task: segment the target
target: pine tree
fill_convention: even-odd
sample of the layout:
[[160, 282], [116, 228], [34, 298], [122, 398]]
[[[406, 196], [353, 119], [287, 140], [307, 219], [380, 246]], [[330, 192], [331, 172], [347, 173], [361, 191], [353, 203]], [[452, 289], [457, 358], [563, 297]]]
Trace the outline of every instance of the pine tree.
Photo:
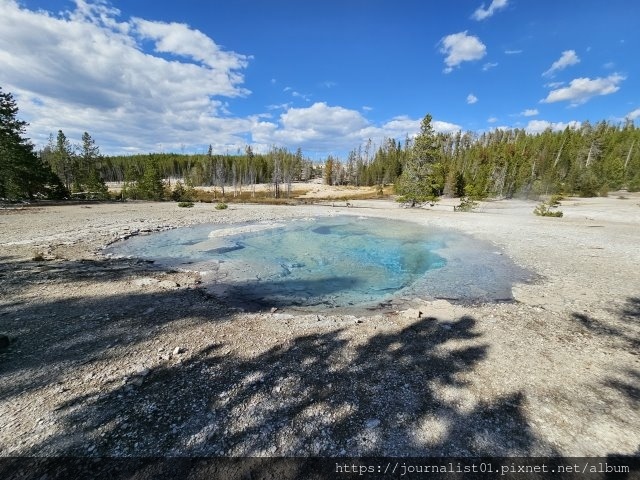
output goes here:
[[80, 149], [78, 179], [81, 186], [86, 191], [94, 198], [104, 199], [108, 197], [108, 189], [103, 179], [100, 175], [98, 162], [100, 161], [101, 157], [99, 149], [94, 140], [88, 132], [84, 132], [82, 138], [82, 144]]
[[155, 158], [150, 157], [145, 164], [143, 173], [138, 185], [137, 191], [139, 196], [144, 199], [153, 200], [162, 200], [164, 197], [164, 185], [162, 173]]
[[437, 137], [431, 124], [432, 118], [428, 113], [422, 121], [420, 133], [415, 140], [409, 156], [406, 160], [397, 190], [402, 195], [401, 200], [414, 206], [425, 201], [434, 201], [440, 193], [438, 184], [436, 182], [435, 173], [439, 173], [438, 162], [441, 156]]
[[14, 199], [25, 198], [32, 198], [36, 196], [63, 196], [65, 193], [59, 180], [47, 165], [35, 154], [33, 146], [28, 139], [24, 137], [27, 123], [17, 118], [18, 110], [17, 104], [11, 93], [4, 93], [0, 86], [0, 198]]

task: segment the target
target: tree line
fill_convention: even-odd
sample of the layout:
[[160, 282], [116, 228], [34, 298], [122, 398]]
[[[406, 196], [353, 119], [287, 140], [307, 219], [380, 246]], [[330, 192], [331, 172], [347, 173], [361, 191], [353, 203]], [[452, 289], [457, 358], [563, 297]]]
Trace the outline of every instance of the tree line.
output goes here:
[[[498, 129], [480, 134], [471, 132], [435, 133], [430, 115], [425, 115], [418, 135], [404, 140], [386, 139], [377, 147], [371, 140], [349, 152], [345, 161], [331, 155], [322, 163], [316, 164], [303, 156], [301, 149], [292, 152], [282, 147], [273, 147], [266, 153], [256, 153], [248, 146], [235, 154], [214, 154], [210, 145], [207, 154], [190, 155], [170, 153], [156, 153], [122, 156], [103, 156], [90, 133], [84, 132], [80, 144], [74, 146], [60, 129], [39, 152], [25, 136], [26, 122], [18, 120], [18, 108], [13, 96], [0, 88], [0, 199], [40, 198], [109, 198], [106, 182], [122, 182], [121, 198], [162, 200], [169, 198], [178, 199], [195, 186], [215, 186], [221, 196], [237, 196], [248, 191], [255, 197], [255, 184], [270, 184], [270, 194], [277, 198], [291, 195], [292, 183], [322, 176], [328, 185], [378, 186], [380, 193], [384, 185], [393, 184], [401, 199], [415, 203], [434, 200], [443, 195], [474, 198], [493, 197], [510, 198], [514, 196], [536, 197], [543, 194], [576, 194], [584, 196], [604, 195], [609, 190], [625, 188], [631, 191], [640, 191], [640, 131], [631, 121], [618, 125], [602, 122], [593, 125], [586, 121], [576, 128], [568, 127], [561, 131], [546, 130], [538, 135], [521, 129]], [[167, 188], [166, 179], [174, 179], [174, 192]]]
[[385, 140], [379, 148], [371, 147], [371, 140], [362, 148], [351, 151], [344, 163], [330, 156], [325, 163], [324, 177], [327, 184], [364, 185], [377, 185], [394, 184], [397, 193], [416, 200], [432, 200], [442, 195], [480, 198], [489, 197], [510, 198], [515, 196], [536, 197], [545, 194], [560, 194], [588, 196], [604, 195], [610, 190], [625, 188], [631, 191], [640, 191], [640, 131], [631, 120], [617, 126], [603, 121], [594, 125], [588, 122], [559, 131], [548, 129], [541, 133], [530, 133], [523, 129], [498, 129], [480, 134], [470, 132], [436, 133], [431, 125], [432, 117], [428, 115], [422, 120], [420, 132], [415, 138], [405, 138], [404, 145], [393, 139]]

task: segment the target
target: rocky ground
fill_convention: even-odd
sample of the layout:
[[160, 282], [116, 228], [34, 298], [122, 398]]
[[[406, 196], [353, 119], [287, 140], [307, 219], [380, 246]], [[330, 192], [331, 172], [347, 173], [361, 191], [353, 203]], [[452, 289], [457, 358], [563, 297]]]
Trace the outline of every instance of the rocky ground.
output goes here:
[[[640, 196], [632, 194], [607, 198], [563, 200], [564, 218], [541, 218], [531, 214], [536, 203], [515, 200], [483, 203], [476, 213], [453, 212], [453, 201], [422, 209], [404, 209], [389, 201], [356, 201], [353, 208], [327, 205], [283, 206], [232, 205], [222, 212], [205, 203], [186, 210], [171, 203], [138, 203], [8, 207], [0, 209], [0, 336], [0, 366], [0, 456], [189, 456], [538, 455], [599, 456], [640, 453], [640, 247]], [[133, 259], [106, 259], [101, 247], [120, 238], [204, 222], [224, 223], [338, 213], [403, 219], [458, 230], [489, 242], [515, 262], [537, 273], [536, 282], [514, 285], [514, 302], [468, 306], [417, 298], [400, 309], [389, 306], [367, 314], [301, 313], [285, 308], [246, 313], [207, 293], [197, 273], [176, 271]]]

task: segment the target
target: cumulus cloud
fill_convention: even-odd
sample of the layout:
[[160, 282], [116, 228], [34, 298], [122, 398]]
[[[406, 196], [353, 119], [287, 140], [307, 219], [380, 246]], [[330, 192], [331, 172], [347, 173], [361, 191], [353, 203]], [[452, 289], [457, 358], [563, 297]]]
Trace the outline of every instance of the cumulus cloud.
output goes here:
[[484, 64], [482, 68], [483, 71], [487, 71], [498, 66], [498, 63], [496, 62], [488, 62]]
[[[78, 141], [85, 130], [92, 134], [104, 153], [163, 151], [179, 151], [183, 145], [191, 151], [205, 151], [210, 143], [216, 152], [233, 151], [249, 143], [261, 152], [274, 145], [320, 152], [346, 151], [370, 138], [380, 144], [385, 137], [401, 138], [415, 135], [419, 130], [421, 120], [398, 116], [382, 123], [373, 123], [356, 110], [319, 103], [296, 109], [288, 103], [270, 105], [252, 115], [234, 117], [229, 99], [247, 97], [252, 93], [245, 88], [243, 72], [251, 61], [251, 56], [222, 48], [204, 33], [181, 23], [156, 22], [140, 18], [122, 18], [119, 11], [103, 1], [93, 2], [77, 0], [74, 10], [57, 14], [28, 9], [14, 0], [0, 0], [0, 83], [4, 90], [16, 96], [22, 118], [29, 122], [28, 136], [39, 146], [46, 144], [48, 135], [62, 129], [72, 141]], [[453, 131], [459, 129], [457, 125], [442, 121], [433, 121], [436, 131]], [[287, 87], [292, 96], [296, 90]], [[299, 98], [310, 98], [302, 92]]]
[[640, 118], [640, 108], [639, 108], [632, 111], [628, 114], [627, 114], [626, 118], [633, 121], [634, 120]]
[[562, 122], [551, 122], [544, 120], [531, 120], [524, 129], [529, 133], [541, 133], [548, 129], [555, 131], [560, 131], [565, 129], [568, 127], [574, 129], [579, 127], [580, 123], [576, 121]]
[[484, 3], [474, 12], [471, 18], [475, 20], [480, 21], [490, 17], [496, 12], [500, 10], [505, 8], [508, 4], [508, 0], [493, 0], [487, 9]]
[[568, 67], [576, 64], [580, 62], [579, 58], [574, 50], [568, 50], [562, 52], [561, 56], [558, 60], [554, 62], [550, 68], [541, 75], [547, 77], [552, 77], [556, 72], [564, 69]]
[[528, 117], [531, 116], [535, 116], [539, 114], [539, 111], [536, 109], [527, 109], [522, 112], [521, 111], [521, 115]]
[[468, 104], [475, 104], [478, 100], [478, 98], [472, 93], [471, 93], [467, 96], [466, 100]]
[[[135, 145], [144, 149], [157, 149], [161, 142], [166, 149], [192, 142], [197, 136], [204, 142], [237, 144], [243, 137], [236, 132], [248, 129], [252, 119], [223, 119], [219, 117], [223, 103], [220, 97], [241, 97], [251, 93], [242, 86], [244, 79], [242, 73], [249, 60], [247, 56], [230, 51], [224, 51], [205, 35], [182, 24], [171, 24], [135, 19], [121, 22], [118, 10], [101, 3], [93, 4], [78, 0], [75, 10], [58, 16], [42, 11], [30, 11], [12, 0], [0, 0], [0, 61], [2, 68], [0, 75], [4, 88], [16, 94], [23, 115], [31, 124], [29, 132], [36, 143], [43, 144], [48, 134], [62, 128], [69, 137], [79, 138], [83, 131], [99, 132], [99, 141], [106, 143], [104, 150]], [[144, 53], [142, 41], [151, 41], [155, 53]]]
[[446, 56], [444, 61], [446, 66], [443, 72], [448, 73], [463, 62], [468, 61], [478, 60], [482, 58], [486, 55], [486, 46], [475, 36], [467, 34], [467, 31], [464, 31], [443, 37], [440, 42], [441, 46], [440, 52]]
[[551, 103], [565, 101], [569, 101], [571, 106], [575, 106], [583, 104], [595, 96], [599, 96], [608, 95], [616, 92], [620, 89], [619, 84], [626, 78], [618, 74], [614, 74], [604, 78], [597, 78], [593, 79], [587, 78], [578, 78], [571, 81], [568, 87], [561, 88], [551, 91], [545, 99], [541, 100], [542, 103]]
[[[265, 145], [274, 143], [284, 145], [302, 145], [307, 149], [313, 151], [347, 151], [363, 143], [370, 139], [379, 146], [386, 138], [396, 138], [413, 137], [419, 132], [421, 119], [413, 119], [407, 116], [398, 116], [380, 125], [376, 125], [369, 121], [359, 111], [337, 106], [331, 106], [324, 102], [317, 102], [308, 107], [291, 108], [281, 114], [278, 122], [264, 122], [252, 130], [254, 142]], [[462, 129], [459, 125], [437, 120], [432, 122], [435, 132], [454, 132]]]

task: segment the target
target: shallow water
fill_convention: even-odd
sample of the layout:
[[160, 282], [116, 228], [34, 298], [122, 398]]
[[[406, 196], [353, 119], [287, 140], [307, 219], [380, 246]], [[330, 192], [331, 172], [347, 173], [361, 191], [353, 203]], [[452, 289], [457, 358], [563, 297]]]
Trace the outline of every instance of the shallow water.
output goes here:
[[[300, 307], [305, 309], [346, 308], [380, 304], [400, 297], [447, 298], [454, 300], [507, 300], [511, 298], [512, 265], [496, 263], [498, 257], [490, 246], [469, 242], [469, 238], [452, 232], [435, 229], [409, 222], [349, 216], [337, 216], [233, 225], [203, 225], [178, 229], [130, 239], [111, 246], [106, 252], [116, 255], [152, 259], [161, 264], [202, 272], [209, 289], [234, 304], [256, 308], [273, 307]], [[478, 260], [484, 257], [486, 261], [478, 270]]]

